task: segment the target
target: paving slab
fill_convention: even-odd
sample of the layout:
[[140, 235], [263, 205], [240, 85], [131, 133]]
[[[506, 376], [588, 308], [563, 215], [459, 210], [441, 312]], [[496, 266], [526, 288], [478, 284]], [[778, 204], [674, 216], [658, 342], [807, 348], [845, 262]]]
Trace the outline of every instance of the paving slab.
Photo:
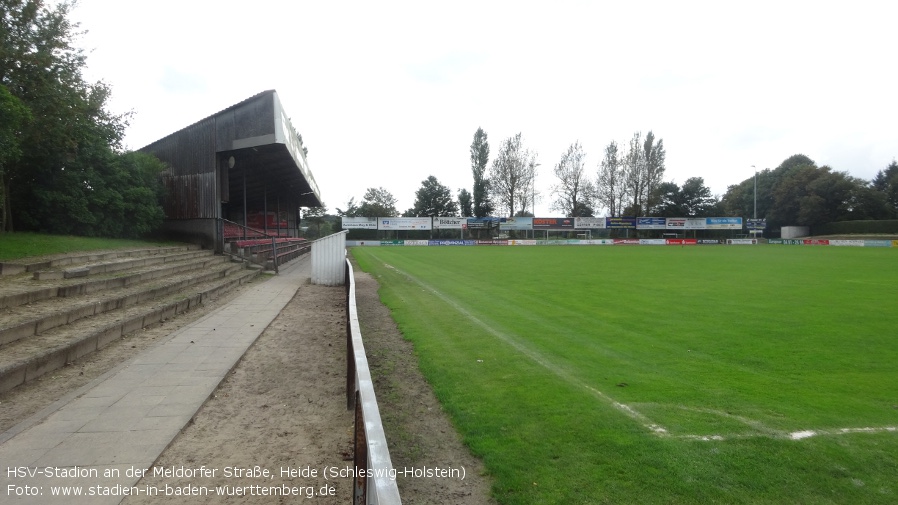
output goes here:
[[[140, 470], [149, 470], [162, 452], [189, 422], [251, 345], [310, 277], [310, 261], [307, 255], [280, 269], [280, 274], [256, 285], [233, 300], [197, 321], [174, 332], [159, 344], [121, 365], [0, 435], [0, 459], [3, 463], [0, 491], [0, 503], [120, 504], [125, 489], [137, 490]], [[54, 496], [63, 486], [71, 492], [78, 489], [83, 496]]]

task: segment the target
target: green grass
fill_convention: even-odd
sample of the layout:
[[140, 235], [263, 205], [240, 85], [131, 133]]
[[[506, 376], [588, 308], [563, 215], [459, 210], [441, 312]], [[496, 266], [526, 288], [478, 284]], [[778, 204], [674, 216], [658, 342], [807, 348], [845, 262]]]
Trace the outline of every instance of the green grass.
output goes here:
[[155, 247], [175, 244], [171, 242], [165, 242], [119, 239], [99, 238], [53, 235], [30, 233], [0, 233], [0, 261], [6, 261], [29, 257], [50, 255], [73, 252], [128, 248]]
[[[381, 294], [405, 336], [413, 342], [423, 371], [471, 450], [483, 460], [494, 481], [494, 494], [501, 503], [898, 503], [898, 432], [836, 434], [843, 428], [898, 427], [898, 250], [820, 247], [598, 247], [354, 248], [352, 254], [381, 282]], [[790, 434], [809, 429], [818, 435], [794, 441]]]

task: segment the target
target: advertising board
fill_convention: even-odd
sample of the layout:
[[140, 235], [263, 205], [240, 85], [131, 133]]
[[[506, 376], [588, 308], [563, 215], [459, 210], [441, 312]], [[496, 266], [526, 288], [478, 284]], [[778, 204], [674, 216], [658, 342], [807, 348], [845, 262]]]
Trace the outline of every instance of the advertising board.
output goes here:
[[533, 218], [531, 217], [509, 217], [499, 223], [500, 230], [507, 231], [522, 231], [531, 230]]
[[342, 221], [341, 225], [343, 229], [369, 229], [378, 230], [378, 218], [370, 217], [342, 217]]
[[391, 217], [389, 218], [378, 218], [378, 229], [383, 230], [432, 230], [432, 221], [430, 217]]
[[606, 217], [606, 227], [610, 229], [635, 229], [637, 220], [635, 217]]
[[574, 218], [532, 218], [532, 225], [533, 229], [550, 230], [574, 229]]
[[433, 229], [462, 229], [467, 222], [467, 218], [459, 217], [432, 217], [432, 223]]
[[574, 225], [575, 229], [604, 229], [605, 227], [606, 221], [604, 217], [574, 217]]
[[657, 229], [666, 229], [666, 218], [660, 217], [641, 217], [637, 219], [636, 228], [642, 230]]

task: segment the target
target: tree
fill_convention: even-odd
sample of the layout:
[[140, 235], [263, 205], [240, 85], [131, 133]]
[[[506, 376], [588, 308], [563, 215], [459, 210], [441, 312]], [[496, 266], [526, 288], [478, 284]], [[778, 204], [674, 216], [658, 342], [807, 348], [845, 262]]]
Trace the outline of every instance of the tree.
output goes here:
[[124, 223], [112, 223], [123, 204], [115, 181], [118, 171], [115, 154], [121, 149], [121, 140], [130, 114], [112, 115], [105, 109], [111, 90], [103, 83], [86, 83], [81, 72], [86, 63], [83, 52], [72, 47], [78, 25], [68, 22], [67, 16], [74, 3], [65, 1], [47, 8], [41, 0], [1, 0], [2, 15], [0, 21], [0, 82], [30, 110], [33, 120], [26, 124], [20, 137], [21, 157], [5, 166], [4, 186], [8, 196], [7, 205], [6, 229], [11, 230], [14, 222], [26, 229], [95, 235], [105, 235], [124, 229]]
[[625, 174], [621, 154], [615, 141], [611, 141], [606, 147], [604, 156], [600, 164], [597, 180], [597, 204], [604, 206], [610, 216], [619, 217], [623, 211], [623, 203], [626, 195]]
[[559, 181], [557, 185], [553, 186], [552, 192], [555, 198], [551, 206], [553, 210], [561, 212], [568, 217], [578, 217], [592, 214], [591, 202], [595, 199], [595, 186], [586, 174], [585, 165], [586, 154], [578, 141], [569, 146], [568, 150], [563, 154], [559, 162], [555, 167], [554, 172]]
[[656, 189], [662, 181], [665, 168], [664, 164], [666, 155], [662, 139], [655, 143], [655, 136], [650, 130], [643, 141], [641, 132], [636, 132], [630, 142], [628, 151], [623, 160], [625, 182], [630, 200], [624, 212], [636, 215], [647, 215], [653, 206], [653, 197], [656, 193]]
[[[322, 206], [308, 208], [303, 214], [304, 220], [310, 224], [310, 232], [313, 225], [315, 231], [311, 233], [307, 233], [307, 236], [312, 235], [308, 238], [315, 238], [322, 237], [322, 231], [323, 225], [326, 225], [327, 208], [322, 201]], [[324, 226], [325, 230], [328, 227]]]
[[504, 140], [496, 159], [493, 162], [490, 174], [490, 187], [496, 202], [507, 210], [507, 216], [516, 216], [516, 210], [525, 211], [523, 203], [528, 201], [529, 194], [531, 193], [536, 171], [536, 155], [523, 147], [521, 133]]
[[477, 217], [485, 217], [491, 215], [494, 209], [493, 205], [490, 199], [490, 185], [486, 173], [489, 155], [489, 148], [488, 137], [482, 128], [478, 128], [474, 135], [474, 138], [470, 148], [470, 154], [473, 178], [474, 179], [473, 192], [473, 215]]
[[472, 195], [465, 188], [461, 188], [457, 195], [457, 199], [461, 216], [464, 217], [473, 217], [473, 210]]
[[0, 130], [0, 233], [7, 228], [7, 219], [9, 215], [9, 195], [7, 188], [6, 165], [16, 161], [22, 154], [20, 145], [22, 129], [31, 118], [30, 110], [17, 98], [10, 93], [5, 86], [0, 85]]
[[894, 159], [887, 168], [878, 172], [872, 181], [872, 188], [876, 191], [882, 194], [889, 212], [889, 217], [898, 217], [898, 163]]
[[336, 208], [338, 216], [349, 217], [359, 217], [359, 206], [355, 202], [354, 197], [351, 197], [349, 201], [347, 202], [346, 209]]
[[436, 177], [431, 175], [426, 180], [422, 181], [422, 186], [416, 192], [416, 199], [413, 208], [406, 212], [406, 217], [423, 217], [458, 216], [458, 205], [452, 198], [450, 189], [439, 182]]
[[395, 206], [397, 201], [393, 195], [380, 186], [379, 188], [368, 188], [358, 209], [356, 215], [360, 217], [393, 217], [399, 214]]

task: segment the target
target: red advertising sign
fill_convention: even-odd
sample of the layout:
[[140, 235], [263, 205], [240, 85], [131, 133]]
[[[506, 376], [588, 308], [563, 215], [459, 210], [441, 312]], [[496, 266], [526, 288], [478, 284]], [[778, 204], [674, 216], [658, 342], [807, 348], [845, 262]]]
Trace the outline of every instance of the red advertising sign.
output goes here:
[[697, 245], [698, 242], [697, 239], [666, 239], [666, 245]]

